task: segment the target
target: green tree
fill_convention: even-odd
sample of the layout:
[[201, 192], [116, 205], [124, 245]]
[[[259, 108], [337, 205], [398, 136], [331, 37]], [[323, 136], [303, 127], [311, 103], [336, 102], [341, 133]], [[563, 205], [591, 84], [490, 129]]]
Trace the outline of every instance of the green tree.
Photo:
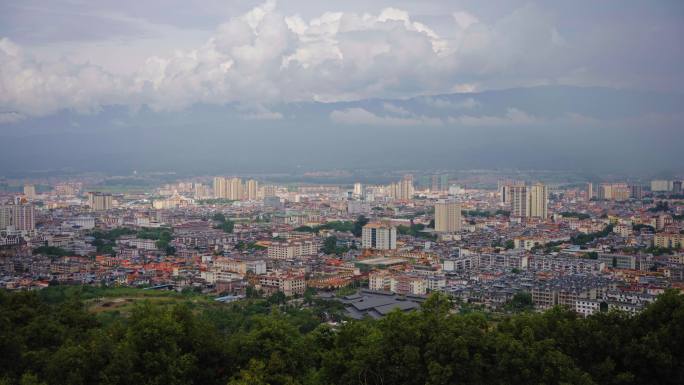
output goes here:
[[505, 304], [505, 309], [512, 312], [519, 312], [530, 311], [534, 309], [534, 305], [531, 294], [527, 292], [517, 292], [512, 298], [512, 299]]
[[353, 227], [352, 232], [354, 236], [359, 237], [362, 235], [362, 229], [369, 221], [369, 219], [362, 215], [357, 218], [357, 219], [354, 223]]
[[336, 252], [337, 248], [337, 238], [333, 236], [326, 238], [323, 245], [323, 252], [327, 254], [332, 254]]

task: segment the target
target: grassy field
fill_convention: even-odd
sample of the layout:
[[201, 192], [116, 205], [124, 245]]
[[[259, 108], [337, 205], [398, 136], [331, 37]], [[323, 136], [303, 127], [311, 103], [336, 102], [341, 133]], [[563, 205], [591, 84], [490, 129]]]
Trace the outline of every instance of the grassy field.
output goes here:
[[148, 303], [165, 306], [171, 306], [182, 303], [197, 311], [219, 305], [214, 302], [211, 297], [193, 292], [180, 292], [165, 290], [146, 290], [137, 288], [123, 287], [64, 286], [56, 286], [41, 290], [40, 294], [47, 302], [56, 303], [62, 302], [67, 298], [75, 296], [81, 299], [90, 312], [96, 313], [97, 317], [104, 321], [122, 316], [126, 317], [137, 304]]

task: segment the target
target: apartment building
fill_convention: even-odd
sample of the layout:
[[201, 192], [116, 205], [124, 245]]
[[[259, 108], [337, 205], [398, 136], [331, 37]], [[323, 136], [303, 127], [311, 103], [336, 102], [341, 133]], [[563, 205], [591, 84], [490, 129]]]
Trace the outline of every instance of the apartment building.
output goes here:
[[304, 276], [285, 274], [282, 275], [272, 275], [260, 276], [258, 281], [261, 288], [265, 293], [270, 294], [277, 292], [281, 292], [288, 296], [292, 296], [296, 294], [302, 295], [306, 289], [306, 284]]
[[320, 247], [319, 243], [312, 240], [289, 240], [281, 242], [274, 242], [269, 245], [267, 249], [268, 257], [274, 259], [295, 259], [307, 256], [317, 255]]
[[678, 249], [682, 247], [682, 241], [683, 235], [676, 233], [669, 233], [656, 233], [653, 240], [653, 244], [657, 247]]
[[376, 291], [390, 291], [391, 289], [392, 274], [387, 271], [375, 271], [369, 274], [369, 289]]
[[362, 248], [384, 250], [396, 249], [396, 228], [387, 224], [379, 223], [369, 223], [362, 228]]
[[16, 200], [14, 204], [0, 205], [0, 230], [11, 229], [15, 231], [31, 231], [35, 230], [35, 209], [33, 205], [29, 203], [26, 203], [25, 200]]
[[435, 204], [435, 231], [446, 233], [453, 233], [461, 230], [461, 207], [460, 203], [449, 201], [440, 201]]
[[88, 192], [87, 196], [88, 198], [88, 204], [92, 211], [104, 211], [112, 209], [113, 205], [112, 204], [112, 195], [108, 193], [96, 192]]
[[534, 270], [545, 271], [549, 271], [569, 273], [576, 273], [597, 274], [604, 270], [607, 265], [603, 262], [598, 260], [573, 258], [553, 257], [544, 256], [540, 257], [534, 256], [529, 259], [529, 268]]
[[424, 277], [405, 275], [395, 275], [391, 280], [390, 291], [394, 293], [406, 295], [408, 294], [413, 295], [425, 295], [427, 292], [427, 282]]

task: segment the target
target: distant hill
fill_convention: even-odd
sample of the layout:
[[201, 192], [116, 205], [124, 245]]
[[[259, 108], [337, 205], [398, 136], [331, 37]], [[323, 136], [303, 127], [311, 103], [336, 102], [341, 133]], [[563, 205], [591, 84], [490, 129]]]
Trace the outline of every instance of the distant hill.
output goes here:
[[68, 111], [0, 126], [0, 175], [25, 171], [68, 168], [78, 171], [128, 172], [132, 170], [173, 170], [181, 172], [284, 171], [300, 168], [314, 169], [337, 168], [464, 168], [509, 167], [653, 173], [684, 168], [684, 158], [679, 155], [684, 147], [684, 95], [594, 87], [542, 86], [469, 93], [419, 96], [403, 100], [377, 99], [331, 103], [305, 102], [270, 105], [196, 105], [182, 111], [153, 111], [143, 106], [135, 112], [120, 106], [110, 106], [96, 113], [84, 114]]

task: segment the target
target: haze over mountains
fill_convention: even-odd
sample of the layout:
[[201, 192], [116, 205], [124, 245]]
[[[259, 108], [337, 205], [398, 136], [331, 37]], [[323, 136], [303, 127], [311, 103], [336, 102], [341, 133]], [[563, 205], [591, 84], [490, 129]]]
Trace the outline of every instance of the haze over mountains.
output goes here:
[[97, 113], [86, 114], [64, 111], [50, 116], [5, 124], [0, 142], [0, 172], [67, 169], [82, 171], [128, 172], [132, 170], [195, 172], [257, 172], [286, 171], [301, 167], [308, 169], [346, 168], [515, 168], [614, 171], [656, 172], [684, 167], [681, 108], [684, 104], [684, 97], [680, 94], [563, 86], [543, 86], [482, 92], [425, 96], [399, 100], [377, 99], [332, 103], [291, 103], [272, 106], [231, 104], [227, 105], [199, 105], [177, 112], [154, 112], [145, 108], [134, 112], [124, 107], [110, 106]]

